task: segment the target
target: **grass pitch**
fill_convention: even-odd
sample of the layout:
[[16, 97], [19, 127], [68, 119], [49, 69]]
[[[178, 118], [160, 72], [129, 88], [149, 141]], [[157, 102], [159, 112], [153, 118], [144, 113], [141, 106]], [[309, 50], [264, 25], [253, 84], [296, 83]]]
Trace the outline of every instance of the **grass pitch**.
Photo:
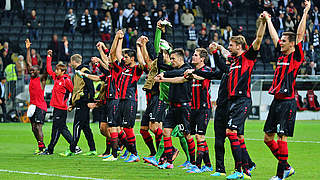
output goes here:
[[[57, 154], [63, 152], [68, 148], [68, 144], [62, 136], [56, 146], [54, 155], [46, 156], [32, 155], [37, 146], [35, 139], [32, 133], [30, 124], [16, 123], [8, 123], [6, 124], [0, 124], [0, 179], [69, 179], [82, 177], [85, 179], [169, 179], [226, 179], [222, 177], [210, 177], [211, 173], [193, 174], [187, 174], [183, 169], [176, 167], [185, 161], [185, 156], [179, 144], [178, 139], [174, 138], [174, 146], [180, 150], [180, 154], [174, 163], [175, 167], [173, 170], [160, 170], [152, 166], [149, 166], [141, 161], [137, 163], [126, 163], [121, 160], [114, 162], [103, 162], [101, 158], [95, 157], [90, 157], [79, 155], [71, 157], [62, 157]], [[289, 138], [288, 149], [289, 147], [289, 163], [296, 169], [296, 174], [288, 179], [297, 180], [313, 180], [320, 179], [319, 175], [318, 166], [320, 146], [320, 137], [318, 131], [320, 128], [320, 121], [297, 121], [293, 138]], [[263, 142], [263, 129], [264, 121], [247, 121], [245, 134], [248, 151], [253, 161], [257, 164], [257, 168], [253, 173], [252, 179], [265, 180], [275, 175], [277, 162], [267, 147]], [[105, 148], [105, 138], [100, 134], [98, 124], [91, 124], [98, 153], [103, 153]], [[136, 122], [135, 131], [137, 135], [137, 148], [141, 159], [145, 156], [149, 155], [149, 151], [144, 143], [142, 138], [139, 133], [140, 122]], [[210, 155], [213, 166], [215, 165], [214, 152], [214, 140], [213, 123], [211, 120], [207, 132]], [[225, 145], [226, 149], [225, 162], [227, 174], [232, 172], [234, 165], [229, 143], [227, 139]], [[52, 123], [46, 123], [43, 128], [45, 137], [44, 138], [45, 144], [49, 145]], [[84, 152], [89, 150], [83, 132], [79, 144]], [[21, 174], [21, 172], [40, 173], [46, 173], [42, 175], [36, 174]], [[68, 123], [69, 129], [72, 133], [72, 124]]]

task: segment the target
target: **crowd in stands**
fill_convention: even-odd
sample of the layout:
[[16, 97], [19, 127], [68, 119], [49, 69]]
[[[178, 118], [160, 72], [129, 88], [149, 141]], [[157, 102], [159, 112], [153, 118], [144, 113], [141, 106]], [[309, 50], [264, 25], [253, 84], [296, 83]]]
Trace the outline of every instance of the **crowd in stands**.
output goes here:
[[[75, 53], [70, 45], [68, 38], [72, 41], [70, 37], [79, 32], [84, 36], [95, 34], [101, 38], [106, 44], [112, 40], [116, 31], [120, 29], [125, 29], [125, 33], [123, 45], [124, 48], [130, 48], [135, 47], [135, 43], [138, 37], [142, 34], [152, 38], [156, 24], [159, 19], [167, 19], [173, 24], [173, 34], [176, 29], [182, 29], [186, 41], [185, 46], [185, 60], [190, 63], [193, 50], [197, 47], [202, 47], [207, 48], [210, 43], [214, 41], [227, 47], [229, 39], [232, 35], [240, 35], [249, 36], [245, 31], [246, 24], [234, 27], [228, 23], [228, 18], [236, 13], [236, 10], [242, 9], [244, 3], [252, 3], [257, 16], [263, 11], [267, 11], [271, 14], [273, 22], [280, 37], [283, 31], [295, 31], [300, 21], [304, 6], [303, 1], [293, 0], [258, 0], [247, 2], [243, 0], [176, 0], [172, 1], [158, 0], [149, 0], [129, 1], [126, 5], [123, 1], [111, 0], [58, 0], [54, 1], [56, 8], [64, 8], [66, 13], [63, 29], [62, 36], [58, 37], [61, 32], [52, 35], [52, 39], [49, 43], [47, 47], [53, 50], [53, 62], [61, 61], [67, 63], [69, 62], [70, 54]], [[309, 14], [303, 47], [306, 60], [300, 68], [300, 75], [315, 75], [320, 73], [320, 37], [319, 33], [320, 27], [320, 1], [313, 1], [311, 13]], [[6, 0], [0, 2], [0, 25], [3, 19], [9, 20], [12, 25], [16, 17], [21, 19], [29, 35], [31, 42], [39, 39], [39, 30], [43, 25], [42, 19], [37, 13], [37, 9], [25, 9], [26, 0]], [[7, 67], [11, 64], [15, 65], [16, 78], [12, 78], [17, 82], [17, 91], [22, 91], [22, 86], [27, 80], [27, 74], [24, 47], [17, 47], [12, 43], [12, 48], [7, 38], [0, 34], [0, 68], [1, 76], [11, 72]], [[270, 37], [266, 37], [261, 47], [260, 57], [264, 65], [268, 64], [271, 62], [276, 62], [273, 43]], [[42, 70], [45, 68], [45, 54], [39, 54], [36, 49], [31, 49], [32, 65], [39, 65]], [[78, 17], [74, 11], [80, 7], [84, 9], [83, 13]], [[203, 17], [201, 25], [197, 26], [196, 21], [196, 17]], [[211, 54], [209, 62], [214, 66]], [[13, 80], [7, 78], [8, 82]]]

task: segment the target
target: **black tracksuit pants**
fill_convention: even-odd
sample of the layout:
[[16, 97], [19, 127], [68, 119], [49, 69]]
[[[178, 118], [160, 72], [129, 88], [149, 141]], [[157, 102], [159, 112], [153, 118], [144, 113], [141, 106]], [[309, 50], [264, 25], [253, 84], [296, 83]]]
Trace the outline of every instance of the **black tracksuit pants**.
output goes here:
[[50, 143], [48, 147], [48, 151], [51, 153], [53, 153], [55, 145], [56, 145], [59, 139], [61, 133], [66, 140], [70, 145], [72, 142], [72, 136], [66, 124], [67, 112], [67, 110], [63, 110], [55, 108], [54, 107], [53, 116], [53, 120], [51, 138]]
[[70, 148], [71, 152], [75, 152], [75, 149], [79, 140], [81, 132], [82, 129], [84, 133], [91, 151], [96, 151], [95, 144], [93, 137], [93, 134], [90, 127], [90, 114], [89, 116], [90, 110], [86, 103], [82, 103], [77, 106], [76, 105], [75, 112], [73, 128], [73, 140], [70, 146]]
[[226, 130], [228, 119], [228, 103], [225, 103], [221, 105], [217, 105], [217, 107], [215, 113], [214, 121], [215, 141], [215, 150], [216, 168], [216, 172], [226, 173], [225, 172], [224, 159], [225, 149], [224, 145], [226, 136]]

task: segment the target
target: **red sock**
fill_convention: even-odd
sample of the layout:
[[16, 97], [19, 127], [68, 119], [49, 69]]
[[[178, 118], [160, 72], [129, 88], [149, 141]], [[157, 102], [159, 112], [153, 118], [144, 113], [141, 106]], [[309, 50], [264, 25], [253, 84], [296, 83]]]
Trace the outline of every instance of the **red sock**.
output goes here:
[[190, 160], [190, 163], [194, 165], [195, 163], [195, 144], [193, 138], [189, 138], [191, 139], [187, 139], [188, 148]]
[[276, 158], [277, 159], [279, 159], [279, 148], [278, 143], [274, 140], [270, 141], [266, 142], [265, 140], [265, 143], [269, 148], [273, 154]]
[[148, 130], [146, 130], [140, 129], [140, 133], [142, 136], [144, 140], [150, 151], [150, 156], [154, 156], [156, 153], [155, 148], [153, 143], [153, 139]]
[[124, 128], [124, 130], [127, 136], [128, 145], [131, 147], [131, 152], [132, 154], [137, 155], [136, 147], [135, 146], [136, 142], [136, 138], [134, 133], [133, 128]]
[[162, 138], [163, 132], [161, 128], [159, 128], [155, 130], [154, 135], [155, 133], [156, 144], [157, 148], [159, 148], [159, 144], [160, 144]]
[[239, 139], [238, 138], [237, 133], [226, 133], [226, 135], [228, 138], [230, 142], [232, 151], [234, 153], [232, 153], [234, 157], [235, 163], [235, 169], [239, 172], [241, 172], [241, 168], [242, 164], [241, 157], [242, 152], [241, 152]]
[[173, 149], [171, 137], [163, 137], [164, 141], [164, 157], [168, 157], [167, 158], [168, 163], [172, 163], [172, 157], [173, 153], [172, 150]]

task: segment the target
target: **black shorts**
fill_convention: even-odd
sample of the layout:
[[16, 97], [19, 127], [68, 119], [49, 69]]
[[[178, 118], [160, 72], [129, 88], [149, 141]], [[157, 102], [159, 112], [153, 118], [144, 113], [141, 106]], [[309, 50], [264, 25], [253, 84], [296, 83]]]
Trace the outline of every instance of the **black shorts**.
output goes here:
[[135, 124], [137, 108], [137, 103], [136, 101], [124, 99], [119, 101], [119, 115], [120, 121], [122, 126], [126, 128], [133, 128]]
[[43, 109], [36, 107], [35, 111], [32, 117], [30, 117], [30, 122], [35, 123], [45, 124], [44, 123], [45, 118], [46, 114], [46, 110], [45, 112]]
[[106, 105], [102, 105], [102, 106], [95, 107], [92, 111], [92, 117], [93, 115], [92, 119], [93, 117], [93, 122], [105, 122], [104, 119], [104, 106]]
[[295, 99], [287, 100], [280, 100], [274, 99], [270, 107], [269, 112], [267, 119], [265, 123], [264, 130], [265, 133], [276, 133], [280, 135], [283, 135], [291, 137], [293, 136], [297, 107], [297, 105]]
[[153, 95], [150, 100], [147, 105], [147, 107], [142, 117], [141, 124], [141, 126], [149, 126], [149, 122], [155, 122], [155, 111], [158, 109], [156, 109], [158, 104], [159, 98], [159, 96], [157, 95]]
[[167, 112], [168, 108], [168, 104], [164, 101], [163, 100], [159, 100], [155, 110], [155, 121], [158, 122], [164, 122]]
[[119, 117], [119, 100], [117, 99], [108, 99], [107, 98], [106, 103], [104, 106], [104, 117], [102, 122], [104, 122], [108, 123], [109, 127], [116, 127], [121, 125], [121, 123]]
[[190, 127], [191, 135], [199, 134], [200, 135], [205, 135], [209, 120], [210, 120], [211, 113], [211, 109], [193, 109], [191, 110]]
[[229, 100], [229, 120], [227, 126], [227, 128], [233, 130], [237, 130], [237, 134], [240, 135], [244, 135], [244, 127], [246, 118], [247, 118], [252, 106], [252, 102], [251, 98], [243, 97], [237, 97]]
[[187, 105], [186, 105], [179, 107], [170, 106], [167, 114], [163, 123], [163, 127], [165, 128], [169, 128], [174, 129], [177, 125], [179, 126], [179, 130], [187, 134], [190, 134], [190, 121], [191, 109], [188, 103]]

